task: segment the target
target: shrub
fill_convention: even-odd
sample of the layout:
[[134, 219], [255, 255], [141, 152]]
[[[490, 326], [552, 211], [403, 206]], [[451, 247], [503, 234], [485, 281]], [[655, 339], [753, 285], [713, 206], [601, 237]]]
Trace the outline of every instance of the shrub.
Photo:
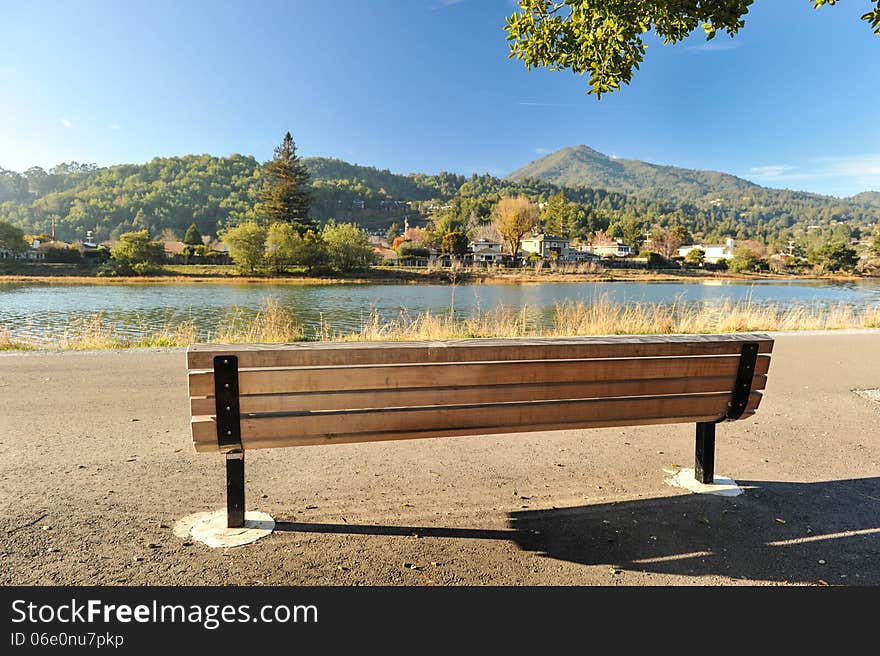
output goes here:
[[119, 240], [111, 249], [111, 255], [112, 259], [131, 268], [138, 264], [160, 264], [164, 259], [164, 248], [160, 242], [152, 241], [147, 230], [132, 232], [121, 234]]
[[103, 277], [131, 276], [133, 272], [132, 266], [125, 262], [121, 262], [116, 260], [110, 259], [100, 265], [96, 271], [96, 276]]
[[767, 270], [768, 266], [766, 260], [760, 257], [752, 250], [746, 247], [737, 247], [734, 252], [734, 256], [729, 263], [729, 267], [731, 271], [739, 273], [746, 273]]
[[701, 249], [695, 248], [687, 252], [684, 258], [686, 263], [697, 265], [702, 265], [705, 260], [705, 252]]
[[456, 256], [462, 256], [466, 255], [468, 246], [468, 238], [463, 232], [450, 232], [443, 236], [441, 244], [441, 251], [446, 254], [450, 254]]
[[843, 241], [829, 241], [824, 243], [815, 250], [811, 250], [808, 254], [808, 259], [811, 264], [818, 265], [831, 272], [844, 271], [851, 271], [856, 267], [859, 258], [855, 250]]
[[349, 272], [366, 267], [374, 263], [375, 255], [368, 236], [360, 227], [353, 223], [338, 223], [331, 221], [322, 229], [322, 237], [327, 249], [328, 262], [333, 269], [341, 273]]
[[658, 253], [651, 251], [643, 251], [638, 254], [638, 259], [645, 259], [649, 267], [658, 267], [662, 265], [665, 261], [664, 257]]
[[423, 246], [419, 246], [410, 241], [404, 241], [397, 246], [397, 251], [399, 258], [428, 257], [430, 253], [429, 249]]
[[82, 259], [82, 255], [79, 250], [72, 248], [47, 247], [44, 251], [45, 261], [53, 263], [79, 263]]
[[195, 223], [192, 223], [187, 230], [183, 239], [183, 243], [194, 246], [202, 244], [202, 236]]
[[301, 249], [301, 237], [290, 223], [282, 222], [277, 222], [269, 225], [266, 241], [266, 258], [272, 265], [276, 273], [281, 273], [290, 265], [294, 263], [296, 255]]
[[246, 273], [254, 273], [263, 261], [267, 233], [265, 228], [253, 222], [246, 222], [225, 231], [222, 236], [223, 242], [227, 245], [231, 257], [239, 271]]

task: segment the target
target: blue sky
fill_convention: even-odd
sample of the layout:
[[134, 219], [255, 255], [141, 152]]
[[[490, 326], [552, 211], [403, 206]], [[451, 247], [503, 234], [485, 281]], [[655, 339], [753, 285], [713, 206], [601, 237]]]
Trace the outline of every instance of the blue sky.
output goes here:
[[529, 71], [508, 56], [502, 25], [516, 4], [511, 0], [358, 0], [218, 2], [197, 1], [63, 2], [0, 0], [0, 166], [16, 170], [74, 160], [105, 165], [188, 153], [251, 154], [264, 161], [287, 129], [292, 132], [302, 155], [331, 156], [401, 172], [476, 171], [502, 175], [557, 148], [583, 143], [613, 156], [730, 172], [768, 186], [793, 188], [843, 196], [880, 186], [880, 41], [858, 17], [868, 9], [868, 0], [846, 0], [835, 7], [813, 10], [811, 0], [757, 0], [740, 35], [733, 40], [721, 34], [709, 45], [698, 35], [672, 48], [651, 39], [646, 60], [630, 86], [599, 101], [585, 94], [585, 79], [566, 72]]

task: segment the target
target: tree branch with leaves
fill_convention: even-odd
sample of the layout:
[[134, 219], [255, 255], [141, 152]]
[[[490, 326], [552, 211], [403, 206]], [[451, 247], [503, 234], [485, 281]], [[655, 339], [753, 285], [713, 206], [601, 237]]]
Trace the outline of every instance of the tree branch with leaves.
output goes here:
[[[602, 94], [618, 90], [622, 84], [629, 84], [643, 60], [647, 47], [642, 35], [653, 30], [665, 45], [680, 42], [701, 26], [710, 41], [721, 31], [733, 38], [745, 24], [745, 17], [753, 0], [521, 0], [520, 9], [506, 19], [505, 27], [511, 58], [522, 60], [527, 68], [546, 68], [550, 70], [569, 70], [580, 75], [588, 74], [589, 93], [601, 98]], [[880, 34], [880, 0], [865, 0], [876, 6], [860, 17], [869, 23], [875, 34]], [[837, 4], [838, 0], [808, 0], [815, 8]]]

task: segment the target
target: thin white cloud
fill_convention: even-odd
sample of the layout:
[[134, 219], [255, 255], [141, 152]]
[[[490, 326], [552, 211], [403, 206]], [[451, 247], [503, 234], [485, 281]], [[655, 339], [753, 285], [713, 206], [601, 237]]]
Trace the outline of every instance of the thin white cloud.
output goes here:
[[120, 124], [115, 122], [108, 124], [108, 129], [110, 130], [117, 131], [122, 129]]
[[63, 118], [61, 120], [60, 118], [60, 123], [64, 128], [68, 129], [72, 127], [72, 123], [69, 119]]
[[534, 151], [537, 154], [542, 155], [546, 154], [550, 152], [547, 148], [535, 148]]
[[561, 103], [532, 102], [521, 101], [521, 102], [516, 103], [521, 106], [544, 107], [572, 107], [577, 106], [573, 104]]
[[794, 169], [795, 167], [788, 165], [766, 165], [764, 166], [752, 167], [750, 170], [751, 175], [757, 177], [770, 178], [783, 176], [788, 172]]
[[742, 41], [729, 38], [725, 40], [714, 40], [702, 43], [698, 45], [690, 45], [682, 49], [690, 53], [697, 53], [718, 52], [734, 50], [743, 46]]
[[833, 175], [875, 178], [880, 177], [880, 153], [876, 154], [860, 155], [845, 157], [828, 157], [818, 158], [818, 162], [825, 167]]
[[867, 190], [880, 190], [880, 153], [842, 156], [825, 156], [811, 158], [797, 165], [791, 164], [776, 164], [751, 167], [746, 177], [760, 183], [776, 186], [794, 182], [811, 183], [810, 187], [823, 187], [827, 189], [840, 190], [840, 195], [849, 195]]
[[436, 0], [436, 3], [430, 9], [435, 10], [446, 8], [463, 2], [466, 0]]

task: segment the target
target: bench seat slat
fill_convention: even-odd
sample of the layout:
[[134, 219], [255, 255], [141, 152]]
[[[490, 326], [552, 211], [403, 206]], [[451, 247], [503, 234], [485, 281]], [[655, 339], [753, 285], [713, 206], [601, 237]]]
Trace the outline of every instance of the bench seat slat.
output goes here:
[[[633, 380], [637, 378], [670, 378], [735, 376], [740, 357], [723, 356], [715, 357], [691, 356], [676, 358], [620, 358], [614, 359], [484, 362], [407, 364], [243, 370], [239, 374], [239, 388], [242, 395], [288, 392], [319, 392], [374, 389], [406, 389], [424, 387], [467, 385], [520, 384]], [[213, 372], [194, 372], [189, 375], [190, 396], [208, 396], [213, 394]], [[762, 355], [757, 358], [755, 374], [766, 374], [769, 367], [769, 356]]]
[[[526, 432], [540, 430], [559, 430], [558, 426], [575, 428], [681, 422], [712, 421], [723, 415], [730, 397], [729, 392], [712, 394], [514, 403], [356, 411], [334, 411], [307, 413], [296, 415], [257, 415], [243, 416], [241, 422], [242, 442], [245, 449], [254, 448], [394, 439], [408, 439], [413, 436], [436, 437], [447, 435], [486, 434], [496, 432]], [[216, 425], [212, 417], [194, 417], [192, 423], [193, 435], [197, 450], [216, 450]], [[747, 411], [752, 412], [760, 402], [761, 392], [752, 392]]]
[[743, 342], [759, 342], [759, 353], [772, 353], [773, 339], [763, 334], [734, 334], [730, 335], [671, 335], [550, 338], [510, 338], [447, 340], [408, 342], [329, 342], [311, 342], [288, 344], [237, 344], [227, 345], [207, 344], [190, 346], [187, 352], [188, 369], [211, 369], [214, 355], [237, 355], [240, 368], [436, 362], [455, 362], [534, 359], [538, 360], [607, 357], [653, 357], [699, 355], [737, 355]]
[[[250, 395], [240, 397], [240, 412], [245, 413], [267, 413], [370, 408], [384, 408], [426, 405], [446, 405], [468, 403], [483, 403], [537, 400], [603, 398], [731, 391], [733, 387], [734, 376], [658, 379], [644, 379], [608, 382], [529, 384], [434, 388], [428, 391], [421, 389], [379, 390]], [[191, 416], [213, 415], [215, 411], [215, 398], [211, 397], [191, 397]], [[766, 384], [767, 375], [755, 375], [751, 389], [762, 390]]]

